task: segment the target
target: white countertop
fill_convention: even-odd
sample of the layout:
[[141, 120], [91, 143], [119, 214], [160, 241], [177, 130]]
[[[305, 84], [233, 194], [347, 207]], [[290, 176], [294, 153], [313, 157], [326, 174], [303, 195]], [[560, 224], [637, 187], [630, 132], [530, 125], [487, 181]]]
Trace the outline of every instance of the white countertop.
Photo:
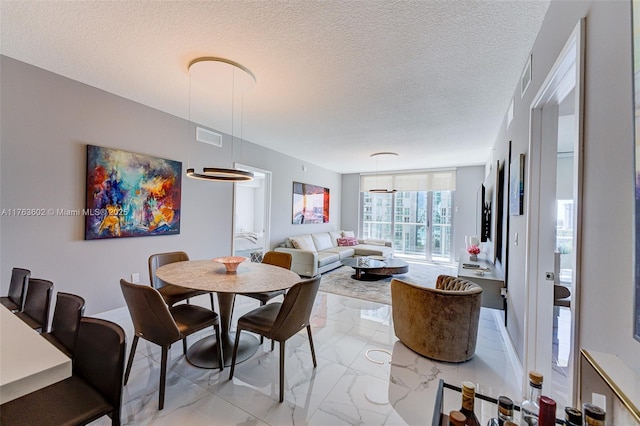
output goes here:
[[68, 357], [7, 309], [3, 305], [0, 309], [0, 404], [4, 403], [72, 376], [72, 360]]

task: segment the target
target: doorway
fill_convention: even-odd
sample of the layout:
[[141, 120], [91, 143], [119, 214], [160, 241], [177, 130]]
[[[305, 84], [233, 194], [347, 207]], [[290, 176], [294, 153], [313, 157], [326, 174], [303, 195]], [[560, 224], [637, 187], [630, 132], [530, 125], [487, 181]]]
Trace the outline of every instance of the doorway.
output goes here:
[[239, 169], [253, 172], [254, 180], [246, 182], [239, 182], [234, 185], [233, 222], [233, 232], [232, 251], [235, 256], [244, 256], [255, 262], [260, 262], [265, 251], [269, 251], [270, 231], [271, 191], [271, 172], [246, 165], [238, 164], [234, 165]]
[[[580, 228], [582, 119], [582, 93], [584, 22], [580, 20], [531, 104], [528, 170], [529, 180], [527, 191], [528, 197], [526, 282], [527, 293], [524, 372], [535, 370], [544, 374], [543, 393], [555, 399], [559, 408], [575, 404], [577, 353], [577, 312], [580, 287]], [[522, 385], [529, 385], [526, 378]]]

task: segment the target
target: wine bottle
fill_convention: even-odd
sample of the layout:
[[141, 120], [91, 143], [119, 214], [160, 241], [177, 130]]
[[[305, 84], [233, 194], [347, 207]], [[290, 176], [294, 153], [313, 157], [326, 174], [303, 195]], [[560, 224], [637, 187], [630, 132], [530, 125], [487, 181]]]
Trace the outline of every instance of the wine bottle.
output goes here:
[[475, 392], [475, 385], [467, 380], [462, 383], [462, 406], [459, 411], [466, 416], [465, 426], [481, 426], [478, 419], [474, 412]]
[[555, 426], [556, 405], [556, 401], [551, 398], [542, 394], [539, 399], [539, 406], [540, 406], [538, 418], [538, 426]]
[[535, 426], [538, 424], [539, 404], [539, 399], [541, 394], [543, 379], [543, 377], [541, 373], [534, 371], [529, 371], [529, 392], [528, 399], [524, 400], [521, 405], [521, 413], [523, 426]]
[[449, 416], [449, 426], [465, 426], [466, 418], [466, 417], [462, 412], [458, 411], [450, 411]]
[[605, 411], [599, 407], [593, 404], [587, 403], [583, 404], [584, 418], [584, 426], [605, 426]]
[[498, 410], [497, 417], [491, 418], [487, 424], [487, 426], [504, 426], [505, 422], [513, 420], [513, 409], [514, 405], [513, 401], [509, 398], [505, 396], [498, 396]]
[[581, 411], [573, 407], [566, 407], [564, 411], [565, 411], [565, 426], [583, 426], [583, 417]]

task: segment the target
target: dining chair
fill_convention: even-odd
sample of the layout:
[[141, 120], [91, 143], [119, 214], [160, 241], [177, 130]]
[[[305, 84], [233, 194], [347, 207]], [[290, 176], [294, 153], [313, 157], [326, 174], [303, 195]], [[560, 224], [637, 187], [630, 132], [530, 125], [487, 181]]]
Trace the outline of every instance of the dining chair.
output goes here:
[[[292, 256], [290, 253], [270, 251], [264, 254], [262, 261], [263, 264], [269, 264], [291, 270]], [[285, 294], [287, 290], [277, 290], [273, 291], [254, 293], [241, 293], [241, 295], [255, 299], [259, 301], [261, 306], [265, 305], [269, 301], [277, 296]], [[262, 335], [259, 342], [262, 343], [264, 338]]]
[[238, 345], [241, 331], [249, 331], [279, 342], [280, 369], [279, 374], [279, 402], [283, 402], [284, 394], [285, 341], [306, 327], [308, 335], [314, 369], [317, 365], [310, 324], [310, 317], [316, 295], [320, 284], [321, 275], [301, 281], [288, 290], [282, 303], [270, 303], [259, 307], [249, 312], [238, 319], [234, 349], [233, 353], [229, 380], [233, 380]]
[[[159, 410], [163, 409], [164, 405], [168, 351], [172, 343], [182, 340], [183, 344], [183, 353], [186, 354], [186, 336], [213, 325], [217, 341], [220, 342], [220, 331], [218, 314], [211, 310], [192, 304], [181, 304], [169, 307], [165, 302], [158, 290], [149, 286], [133, 284], [121, 279], [120, 284], [134, 327], [134, 336], [124, 378], [125, 385], [127, 384], [138, 342], [140, 337], [162, 347], [160, 378], [159, 401]], [[222, 352], [222, 345], [217, 345], [219, 350], [220, 371], [223, 369], [224, 362]]]
[[7, 297], [0, 297], [0, 303], [12, 312], [20, 312], [23, 308], [24, 297], [30, 275], [30, 271], [26, 269], [13, 267], [12, 271], [10, 284]]
[[46, 332], [48, 328], [49, 317], [51, 297], [53, 289], [53, 283], [47, 280], [34, 278], [29, 278], [24, 303], [24, 307], [22, 311], [15, 314], [32, 328], [40, 332]]
[[167, 283], [157, 277], [156, 270], [160, 267], [167, 264], [183, 261], [190, 261], [187, 253], [183, 251], [176, 251], [174, 252], [169, 252], [153, 254], [149, 257], [148, 262], [149, 274], [151, 286], [159, 291], [166, 304], [172, 306], [177, 303], [184, 300], [188, 304], [190, 298], [209, 293], [212, 308], [215, 312], [213, 292], [185, 288]]
[[106, 415], [110, 416], [112, 425], [120, 425], [122, 390], [122, 380], [126, 341], [125, 332], [118, 324], [102, 319], [83, 317], [80, 322], [74, 359], [72, 376], [56, 383], [8, 402], [0, 406], [0, 422], [3, 426], [22, 425], [77, 425], [89, 423]]
[[81, 297], [77, 295], [63, 292], [58, 292], [56, 296], [56, 302], [50, 331], [42, 333], [42, 336], [68, 356], [73, 358], [78, 333], [81, 320], [85, 307], [85, 300]]

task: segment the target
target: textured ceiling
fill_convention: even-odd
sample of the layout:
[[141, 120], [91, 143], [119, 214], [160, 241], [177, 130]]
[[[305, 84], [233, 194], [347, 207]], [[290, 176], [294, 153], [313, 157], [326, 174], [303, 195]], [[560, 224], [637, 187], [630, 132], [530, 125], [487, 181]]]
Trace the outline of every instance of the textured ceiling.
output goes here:
[[[1, 1], [0, 7], [2, 54], [181, 117], [189, 118], [189, 61], [200, 56], [219, 56], [241, 63], [255, 74], [257, 82], [253, 90], [245, 95], [242, 138], [343, 174], [388, 169], [421, 169], [485, 163], [548, 6], [548, 1], [307, 1], [285, 2], [249, 1], [111, 2]], [[394, 151], [400, 153], [394, 164], [378, 165], [369, 156], [376, 151]], [[201, 124], [231, 132], [213, 120]]]

